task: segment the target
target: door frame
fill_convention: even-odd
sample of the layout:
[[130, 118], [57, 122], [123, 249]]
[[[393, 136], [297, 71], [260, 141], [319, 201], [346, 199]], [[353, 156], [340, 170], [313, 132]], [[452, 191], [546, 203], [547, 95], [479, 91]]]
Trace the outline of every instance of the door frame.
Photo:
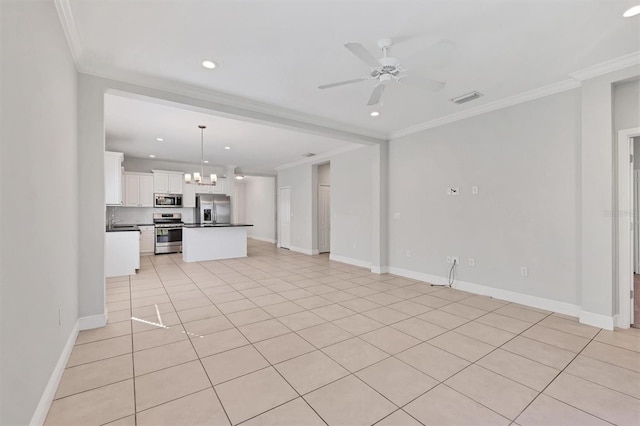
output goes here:
[[331, 215], [330, 206], [331, 204], [330, 199], [331, 189], [331, 185], [319, 184], [318, 187], [318, 201], [317, 205], [318, 213], [317, 217], [318, 217], [317, 223], [316, 225], [318, 237], [318, 253], [331, 253], [331, 238], [330, 236], [331, 234], [329, 230], [329, 242], [327, 250], [321, 250], [320, 243], [320, 211], [321, 207], [320, 198], [320, 192], [321, 188], [329, 188], [329, 211], [327, 215], [328, 225], [330, 230], [331, 224]]
[[[281, 212], [280, 208], [281, 204], [281, 190], [288, 189], [289, 191], [289, 209], [291, 212], [291, 198], [292, 190], [291, 186], [282, 186], [278, 187], [277, 194], [276, 206], [277, 228], [277, 247], [280, 248], [281, 246], [282, 234], [281, 217], [280, 212]], [[291, 245], [291, 214], [289, 220], [290, 223], [289, 228], [289, 246]], [[284, 247], [287, 249], [290, 249], [290, 247]]]
[[632, 321], [633, 312], [632, 307], [633, 300], [630, 296], [633, 284], [633, 266], [634, 262], [633, 243], [633, 226], [639, 226], [634, 220], [633, 167], [630, 160], [633, 153], [633, 138], [640, 136], [640, 127], [627, 129], [618, 131], [617, 146], [617, 200], [615, 212], [617, 230], [615, 234], [617, 247], [616, 275], [618, 311], [615, 322], [618, 328], [629, 328]]

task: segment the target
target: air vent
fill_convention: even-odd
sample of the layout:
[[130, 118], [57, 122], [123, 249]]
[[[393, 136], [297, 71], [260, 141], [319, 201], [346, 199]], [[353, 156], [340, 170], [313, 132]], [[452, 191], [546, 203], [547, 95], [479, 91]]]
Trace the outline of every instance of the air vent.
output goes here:
[[304, 157], [311, 157], [317, 155], [314, 153], [306, 153], [301, 155]]
[[458, 104], [462, 104], [476, 99], [484, 95], [476, 91], [473, 91], [466, 94], [450, 99], [451, 102]]

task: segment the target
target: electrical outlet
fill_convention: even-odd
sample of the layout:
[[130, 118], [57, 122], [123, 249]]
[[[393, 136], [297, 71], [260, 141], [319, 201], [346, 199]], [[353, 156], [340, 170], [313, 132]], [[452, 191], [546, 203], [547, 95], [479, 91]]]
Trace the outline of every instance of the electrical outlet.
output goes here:
[[478, 195], [479, 193], [479, 187], [477, 186], [472, 186], [472, 195]]
[[406, 250], [406, 257], [411, 257], [411, 252], [410, 250]]
[[452, 195], [456, 196], [459, 195], [459, 188], [457, 187], [448, 187], [447, 190], [447, 195]]
[[526, 277], [528, 276], [528, 268], [526, 266], [522, 266], [521, 269], [521, 276]]
[[400, 219], [401, 215], [399, 212], [395, 212], [394, 214], [393, 212], [393, 219]]
[[469, 258], [468, 261], [468, 266], [470, 267], [474, 267], [476, 266], [475, 261], [475, 259], [473, 258]]
[[457, 264], [459, 264], [459, 257], [455, 256], [447, 256], [447, 263], [449, 264], [453, 264], [455, 260], [456, 265]]
[[352, 242], [352, 248], [356, 248], [357, 243], [356, 245], [355, 241], [353, 244]]

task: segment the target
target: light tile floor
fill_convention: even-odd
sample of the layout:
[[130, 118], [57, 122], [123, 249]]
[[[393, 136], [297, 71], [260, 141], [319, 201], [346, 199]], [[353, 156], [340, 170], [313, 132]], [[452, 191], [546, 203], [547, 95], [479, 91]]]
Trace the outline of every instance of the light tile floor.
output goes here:
[[502, 424], [535, 425], [640, 424], [640, 329], [610, 332], [579, 324], [577, 319], [391, 275], [375, 275], [364, 269], [330, 261], [327, 256], [307, 256], [275, 248], [272, 244], [249, 241], [249, 258], [184, 264], [180, 255], [143, 257], [139, 275], [107, 280], [108, 326], [80, 333], [47, 418], [47, 425], [230, 425], [339, 425]]

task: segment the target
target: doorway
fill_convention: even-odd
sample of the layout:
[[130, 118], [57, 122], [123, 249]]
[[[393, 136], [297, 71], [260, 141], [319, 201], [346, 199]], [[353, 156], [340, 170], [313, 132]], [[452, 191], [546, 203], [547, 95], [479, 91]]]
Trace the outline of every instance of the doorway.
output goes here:
[[289, 249], [290, 247], [291, 225], [291, 187], [281, 187], [279, 190], [278, 202], [279, 240], [279, 247]]
[[640, 128], [634, 128], [619, 131], [617, 141], [617, 190], [616, 221], [617, 253], [616, 276], [618, 314], [616, 320], [616, 326], [622, 328], [628, 328], [639, 315], [635, 312], [637, 303], [636, 298], [637, 294], [634, 290], [635, 281], [635, 245], [634, 230], [638, 225], [636, 218], [637, 211], [635, 207], [637, 197], [634, 188], [635, 175], [634, 170], [634, 138], [640, 136]]
[[330, 186], [326, 185], [320, 185], [318, 191], [318, 247], [319, 253], [326, 253], [330, 252]]
[[317, 182], [318, 186], [317, 195], [317, 216], [316, 229], [317, 235], [318, 253], [329, 253], [331, 244], [330, 235], [331, 212], [330, 205], [331, 184], [330, 175], [330, 163], [324, 163], [317, 166]]

